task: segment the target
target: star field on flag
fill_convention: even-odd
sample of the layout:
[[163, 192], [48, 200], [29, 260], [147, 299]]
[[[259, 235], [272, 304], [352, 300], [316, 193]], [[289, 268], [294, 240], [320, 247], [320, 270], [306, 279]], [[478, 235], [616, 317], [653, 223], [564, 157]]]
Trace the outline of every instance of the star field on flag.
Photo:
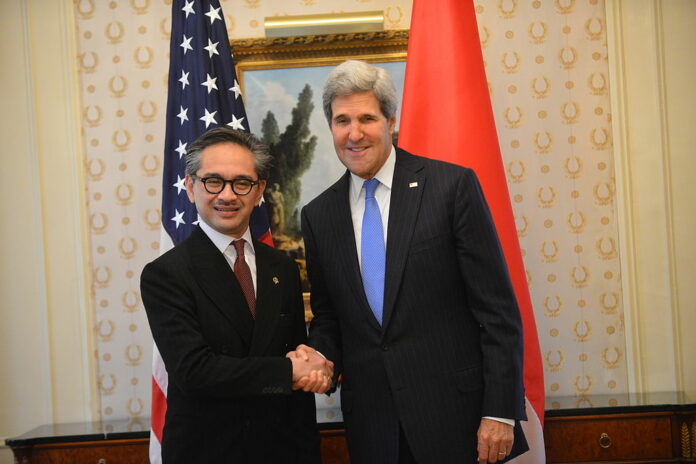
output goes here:
[[215, 127], [227, 125], [236, 129], [248, 131], [246, 115], [229, 44], [225, 23], [218, 0], [174, 1], [172, 23], [166, 133], [164, 160], [162, 212], [163, 224], [175, 245], [191, 233], [198, 218], [194, 205], [189, 202], [183, 183], [186, 147], [204, 132]]

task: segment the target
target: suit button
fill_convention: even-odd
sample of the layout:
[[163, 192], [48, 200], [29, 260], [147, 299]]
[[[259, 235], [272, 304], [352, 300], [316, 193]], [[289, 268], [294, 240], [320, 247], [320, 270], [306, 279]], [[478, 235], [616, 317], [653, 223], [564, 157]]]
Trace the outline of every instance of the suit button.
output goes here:
[[221, 348], [221, 353], [224, 354], [229, 354], [229, 347], [227, 345], [223, 345]]
[[389, 346], [387, 344], [383, 344], [385, 345], [382, 345], [382, 351], [387, 351], [389, 350]]

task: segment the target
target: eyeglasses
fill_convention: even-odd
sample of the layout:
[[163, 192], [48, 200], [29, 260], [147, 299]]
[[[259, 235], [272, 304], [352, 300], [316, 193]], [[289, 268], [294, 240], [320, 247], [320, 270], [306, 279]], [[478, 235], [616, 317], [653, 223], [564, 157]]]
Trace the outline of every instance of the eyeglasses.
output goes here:
[[233, 191], [236, 195], [243, 196], [249, 194], [254, 186], [255, 185], [259, 184], [259, 182], [244, 178], [240, 178], [228, 180], [216, 176], [204, 177], [200, 177], [195, 175], [191, 175], [191, 178], [200, 180], [203, 184], [206, 191], [211, 194], [220, 194], [224, 189], [226, 184], [229, 183]]

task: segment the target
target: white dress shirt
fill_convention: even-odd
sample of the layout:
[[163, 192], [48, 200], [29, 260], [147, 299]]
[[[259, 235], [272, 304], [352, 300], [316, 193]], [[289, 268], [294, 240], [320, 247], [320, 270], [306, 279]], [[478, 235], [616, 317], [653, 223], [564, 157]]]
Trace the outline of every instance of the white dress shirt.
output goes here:
[[[384, 234], [385, 248], [386, 249], [387, 230], [390, 204], [391, 190], [395, 166], [395, 150], [392, 145], [391, 151], [383, 165], [374, 177], [380, 182], [375, 191], [375, 196], [380, 212]], [[359, 264], [361, 265], [361, 233], [362, 223], [365, 207], [365, 190], [363, 186], [365, 179], [351, 173], [350, 192], [349, 199]]]
[[[209, 237], [215, 246], [223, 255], [227, 261], [231, 269], [234, 269], [234, 263], [237, 257], [237, 253], [232, 243], [235, 239], [217, 231], [201, 220], [199, 224], [204, 233]], [[244, 248], [245, 260], [250, 269], [255, 294], [256, 294], [257, 282], [255, 254], [250, 230], [248, 227], [242, 237], [245, 241]]]

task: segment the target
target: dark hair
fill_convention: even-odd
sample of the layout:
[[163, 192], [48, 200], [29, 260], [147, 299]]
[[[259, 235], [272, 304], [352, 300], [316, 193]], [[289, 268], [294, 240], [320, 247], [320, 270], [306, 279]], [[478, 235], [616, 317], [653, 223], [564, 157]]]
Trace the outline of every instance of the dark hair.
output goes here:
[[217, 127], [206, 132], [199, 136], [195, 141], [188, 145], [185, 157], [185, 173], [188, 175], [193, 175], [199, 170], [201, 161], [201, 152], [207, 147], [221, 143], [234, 143], [250, 150], [254, 158], [255, 162], [256, 172], [260, 179], [267, 179], [269, 174], [272, 158], [269, 152], [268, 147], [252, 134], [236, 130], [226, 127]]

